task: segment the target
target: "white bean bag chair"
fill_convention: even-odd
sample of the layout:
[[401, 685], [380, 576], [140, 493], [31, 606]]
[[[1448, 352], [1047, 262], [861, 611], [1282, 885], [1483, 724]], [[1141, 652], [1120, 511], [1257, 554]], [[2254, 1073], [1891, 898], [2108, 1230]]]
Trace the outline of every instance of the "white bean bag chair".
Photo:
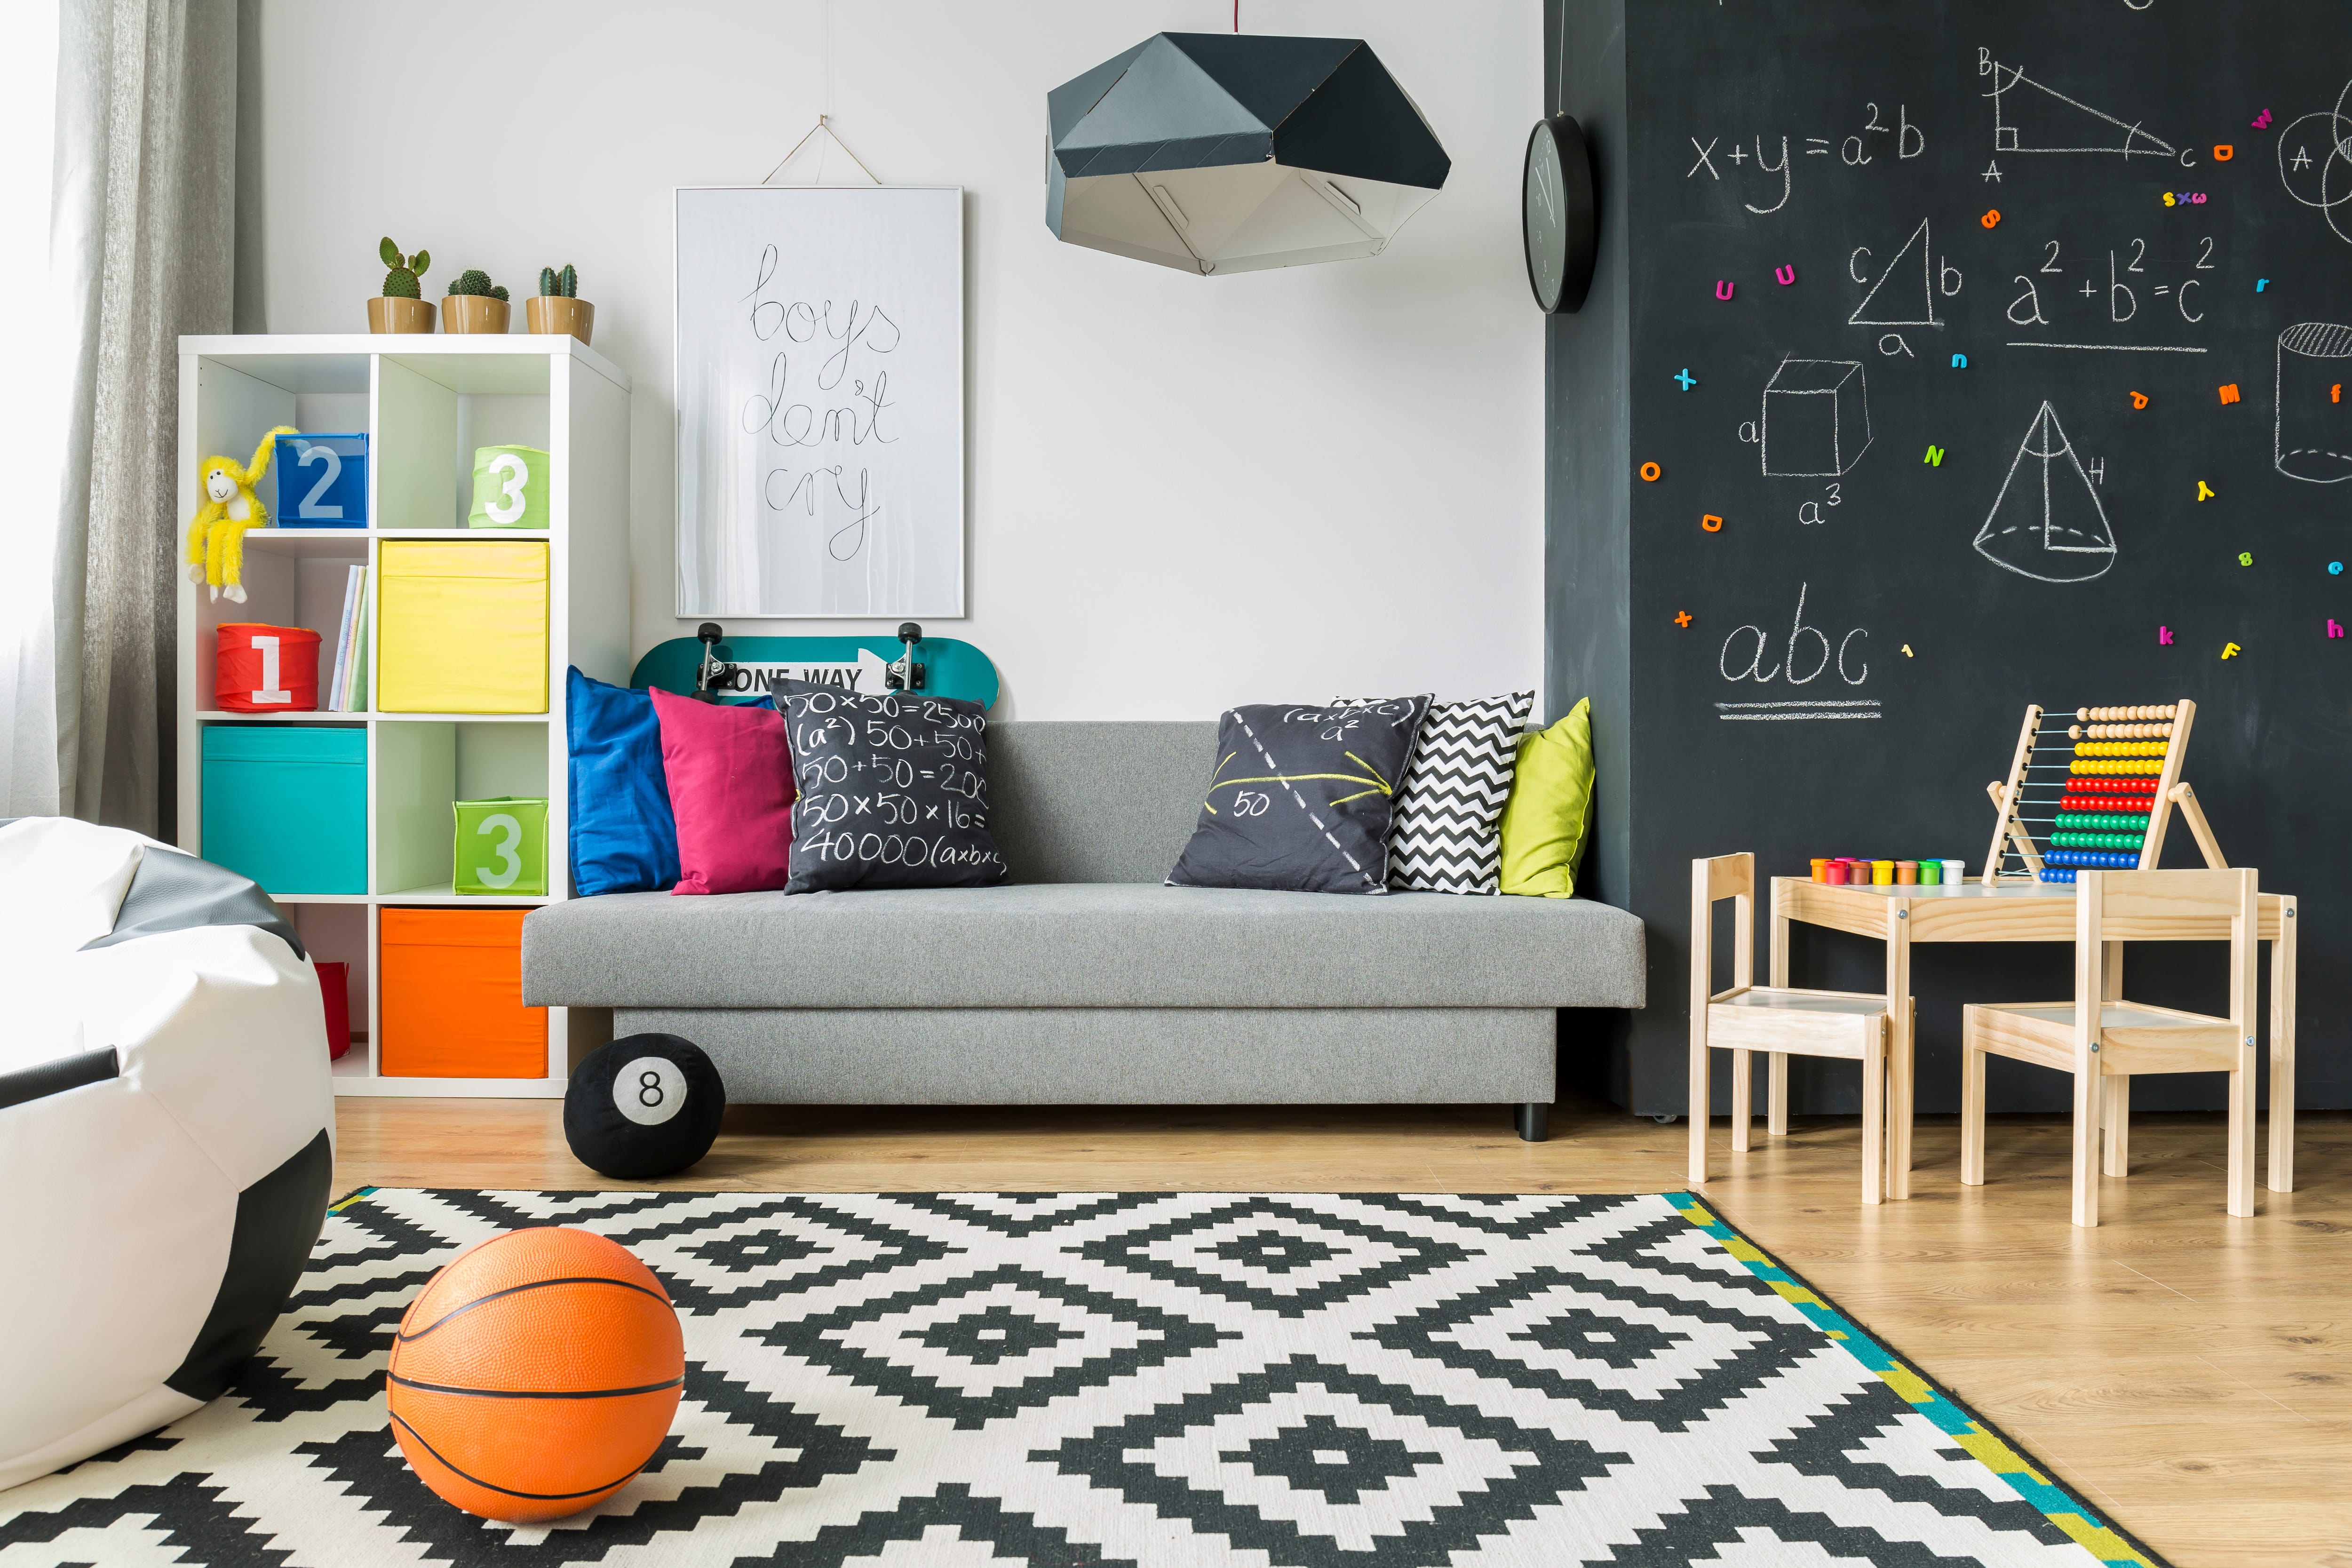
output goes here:
[[286, 1301], [321, 1227], [331, 1176], [332, 1099], [319, 984], [293, 930], [250, 880], [138, 835], [58, 817], [0, 821], [0, 1262], [12, 1282], [0, 1295], [0, 1489], [14, 1486], [171, 1423], [223, 1393], [253, 1353]]

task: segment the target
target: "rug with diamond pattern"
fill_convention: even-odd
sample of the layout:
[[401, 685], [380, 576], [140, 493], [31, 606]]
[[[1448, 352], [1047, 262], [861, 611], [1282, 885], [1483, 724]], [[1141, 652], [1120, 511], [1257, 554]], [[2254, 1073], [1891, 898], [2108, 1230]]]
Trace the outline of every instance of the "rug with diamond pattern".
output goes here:
[[[361, 1568], [397, 1564], [652, 1564], [1337, 1568], [1600, 1563], [2154, 1564], [2156, 1560], [1685, 1194], [1634, 1196], [1156, 1194], [801, 1195], [365, 1189], [336, 1208], [297, 1297], [234, 1392], [173, 1427], [0, 1496], [0, 1568], [60, 1563]], [[489, 1524], [439, 1503], [408, 1471], [387, 1429], [382, 1386], [389, 1338], [407, 1301], [461, 1246], [515, 1226], [583, 1226], [626, 1245], [667, 1282], [681, 1314], [689, 1368], [674, 1430], [650, 1468], [604, 1506], [549, 1528]]]

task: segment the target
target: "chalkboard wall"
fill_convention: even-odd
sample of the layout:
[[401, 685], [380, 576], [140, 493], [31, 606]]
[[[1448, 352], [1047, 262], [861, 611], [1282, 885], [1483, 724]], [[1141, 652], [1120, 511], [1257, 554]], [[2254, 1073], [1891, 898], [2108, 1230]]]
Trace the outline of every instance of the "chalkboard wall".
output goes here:
[[[1650, 923], [1653, 1002], [1605, 1047], [1571, 1044], [1637, 1111], [1682, 1110], [1689, 859], [1753, 849], [1761, 874], [1804, 874], [1810, 856], [1956, 857], [1980, 869], [1993, 819], [1984, 785], [2007, 768], [2023, 708], [2197, 701], [2186, 767], [2229, 858], [2301, 899], [2300, 1099], [2311, 1108], [2352, 1104], [2345, 1044], [2352, 904], [2344, 895], [2352, 742], [2352, 26], [2341, 0], [2270, 0], [2258, 7], [2172, 0], [1611, 0], [1551, 4], [1545, 18], [1549, 106], [1586, 119], [1597, 150], [1607, 244], [1586, 310], [1549, 323], [1549, 651], [1555, 707], [1592, 692], [1602, 768], [1591, 889]], [[1930, 947], [1915, 953], [1921, 1110], [1957, 1109], [1959, 1005], [2069, 992], [2064, 948]], [[2137, 954], [2126, 986], [2145, 1000], [2219, 1008], [2225, 981], [2218, 949]], [[1801, 927], [1792, 946], [1796, 984], [1877, 989], [1883, 949]], [[2063, 1079], [1996, 1062], [1994, 1107], [2061, 1109]], [[1808, 1062], [1797, 1073], [1800, 1109], [1854, 1110], [1854, 1075]], [[2221, 1077], [2149, 1079], [2136, 1110], [2219, 1106]], [[2163, 863], [2200, 864], [2189, 834], [2173, 833]]]

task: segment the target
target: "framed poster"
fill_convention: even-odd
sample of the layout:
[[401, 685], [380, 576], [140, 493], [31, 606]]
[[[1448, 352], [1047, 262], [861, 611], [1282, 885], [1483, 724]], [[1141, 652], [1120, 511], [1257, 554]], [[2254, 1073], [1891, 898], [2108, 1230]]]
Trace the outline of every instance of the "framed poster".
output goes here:
[[962, 191], [955, 187], [681, 187], [675, 193], [677, 610], [679, 616], [958, 618], [965, 615]]

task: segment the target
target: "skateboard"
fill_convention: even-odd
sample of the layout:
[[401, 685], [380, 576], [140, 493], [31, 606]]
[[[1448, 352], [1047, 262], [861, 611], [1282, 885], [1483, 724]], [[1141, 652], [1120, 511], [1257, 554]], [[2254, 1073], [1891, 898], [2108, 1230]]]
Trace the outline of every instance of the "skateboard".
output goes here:
[[890, 683], [894, 667], [912, 665], [916, 693], [976, 701], [984, 709], [993, 704], [1000, 686], [992, 662], [976, 647], [956, 639], [923, 637], [918, 626], [901, 626], [899, 637], [728, 637], [713, 623], [705, 623], [703, 637], [668, 639], [646, 651], [633, 671], [630, 685], [688, 695], [696, 691], [707, 648], [711, 663], [710, 689], [730, 701], [751, 700], [765, 694], [767, 679], [779, 676], [838, 686], [860, 695], [905, 689]]

